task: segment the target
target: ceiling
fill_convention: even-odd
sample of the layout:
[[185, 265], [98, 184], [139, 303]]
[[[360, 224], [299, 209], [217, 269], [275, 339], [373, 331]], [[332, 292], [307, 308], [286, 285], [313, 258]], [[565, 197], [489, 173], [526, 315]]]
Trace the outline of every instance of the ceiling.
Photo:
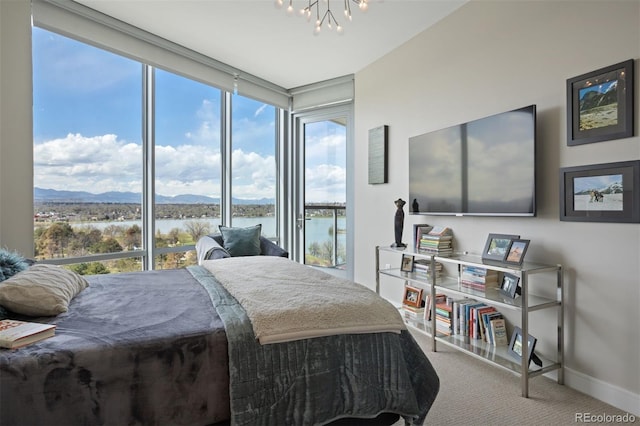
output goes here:
[[[288, 89], [349, 74], [356, 73], [451, 13], [469, 0], [369, 0], [369, 9], [363, 13], [356, 5], [352, 10], [353, 20], [349, 22], [343, 15], [344, 0], [333, 0], [330, 4], [335, 16], [344, 29], [343, 35], [324, 28], [319, 35], [314, 35], [313, 23], [300, 16], [288, 14], [285, 8], [277, 8], [274, 0], [76, 0], [77, 2], [248, 73]], [[307, 5], [309, 0], [292, 0], [297, 9]]]

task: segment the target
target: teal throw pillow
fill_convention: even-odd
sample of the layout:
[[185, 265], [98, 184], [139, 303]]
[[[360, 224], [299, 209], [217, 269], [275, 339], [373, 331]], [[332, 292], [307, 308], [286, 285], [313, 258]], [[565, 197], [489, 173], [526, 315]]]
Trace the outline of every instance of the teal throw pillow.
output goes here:
[[261, 223], [252, 227], [242, 228], [219, 226], [220, 233], [222, 234], [224, 248], [227, 250], [232, 257], [239, 256], [247, 256], [260, 255], [261, 253], [260, 237], [261, 233]]

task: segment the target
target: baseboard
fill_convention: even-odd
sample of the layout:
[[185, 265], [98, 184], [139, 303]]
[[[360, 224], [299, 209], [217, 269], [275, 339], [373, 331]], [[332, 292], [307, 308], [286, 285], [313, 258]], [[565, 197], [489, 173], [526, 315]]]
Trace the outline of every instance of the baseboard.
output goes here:
[[[579, 372], [565, 367], [564, 372], [564, 384], [569, 387], [606, 403], [635, 416], [640, 416], [640, 396], [629, 391]], [[556, 372], [550, 372], [547, 376], [555, 381], [557, 378]]]

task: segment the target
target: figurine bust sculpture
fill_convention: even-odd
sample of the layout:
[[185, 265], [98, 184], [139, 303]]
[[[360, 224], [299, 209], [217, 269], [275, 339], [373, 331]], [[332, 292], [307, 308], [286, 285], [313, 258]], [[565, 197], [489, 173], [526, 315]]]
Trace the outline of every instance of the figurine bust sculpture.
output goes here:
[[405, 206], [406, 202], [400, 198], [394, 202], [397, 208], [394, 220], [394, 224], [395, 242], [390, 246], [395, 247], [402, 248], [406, 247], [406, 244], [402, 243], [402, 237], [404, 221], [404, 214], [403, 207]]

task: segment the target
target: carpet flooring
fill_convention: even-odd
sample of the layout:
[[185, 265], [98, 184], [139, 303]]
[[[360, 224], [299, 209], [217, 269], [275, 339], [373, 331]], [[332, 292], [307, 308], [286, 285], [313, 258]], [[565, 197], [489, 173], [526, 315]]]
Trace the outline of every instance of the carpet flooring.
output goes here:
[[[508, 425], [574, 425], [583, 423], [596, 424], [621, 424], [621, 422], [593, 421], [602, 419], [595, 416], [623, 416], [625, 412], [598, 400], [562, 385], [544, 376], [533, 377], [529, 382], [529, 398], [521, 398], [520, 378], [515, 375], [440, 344], [437, 352], [431, 352], [431, 343], [427, 337], [415, 331], [411, 332], [429, 358], [438, 374], [441, 382], [441, 389], [426, 419], [426, 425], [489, 425], [493, 426]], [[636, 415], [634, 424], [640, 424], [640, 419]], [[393, 424], [399, 426], [404, 424], [402, 420]], [[588, 418], [589, 422], [581, 421]]]

